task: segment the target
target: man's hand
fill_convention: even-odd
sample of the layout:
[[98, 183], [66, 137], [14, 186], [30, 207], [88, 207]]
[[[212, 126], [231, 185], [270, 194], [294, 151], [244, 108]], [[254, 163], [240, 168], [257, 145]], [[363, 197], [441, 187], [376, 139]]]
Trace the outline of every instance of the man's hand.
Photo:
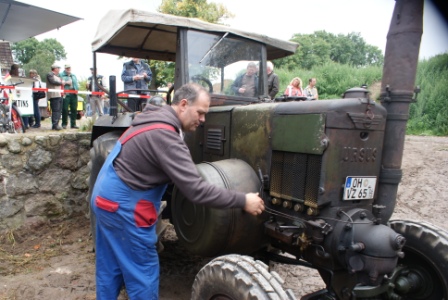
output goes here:
[[265, 209], [264, 202], [258, 195], [258, 193], [249, 193], [247, 194], [246, 195], [246, 200], [244, 208], [245, 211], [253, 215], [257, 215], [261, 214], [264, 210]]

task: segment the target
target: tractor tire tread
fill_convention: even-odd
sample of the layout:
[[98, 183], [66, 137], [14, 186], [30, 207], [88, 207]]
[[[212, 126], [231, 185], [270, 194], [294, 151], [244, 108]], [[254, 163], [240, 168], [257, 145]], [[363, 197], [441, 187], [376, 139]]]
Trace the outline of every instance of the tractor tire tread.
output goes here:
[[217, 294], [227, 292], [232, 293], [231, 299], [242, 299], [259, 300], [263, 299], [278, 300], [291, 300], [296, 299], [292, 291], [288, 289], [284, 290], [282, 286], [284, 282], [277, 273], [268, 271], [267, 265], [249, 256], [231, 254], [218, 257], [212, 260], [200, 270], [195, 279], [192, 291], [192, 299], [196, 300], [201, 299], [205, 300], [210, 298]]

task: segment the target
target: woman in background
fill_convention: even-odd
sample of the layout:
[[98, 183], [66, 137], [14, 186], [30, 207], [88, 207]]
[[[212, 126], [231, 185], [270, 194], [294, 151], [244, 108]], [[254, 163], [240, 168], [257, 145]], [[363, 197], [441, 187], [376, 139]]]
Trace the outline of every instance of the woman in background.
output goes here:
[[286, 89], [284, 93], [284, 95], [289, 97], [294, 96], [303, 96], [302, 81], [299, 77], [296, 77], [292, 79], [290, 83]]
[[[35, 91], [33, 91], [33, 100], [34, 116], [35, 124], [31, 127], [34, 128], [40, 128], [41, 126], [41, 117], [39, 107], [39, 102], [38, 93]], [[41, 79], [39, 75], [35, 69], [30, 69], [29, 73], [29, 77], [30, 77], [35, 80], [33, 83], [33, 88], [37, 88], [41, 87]]]

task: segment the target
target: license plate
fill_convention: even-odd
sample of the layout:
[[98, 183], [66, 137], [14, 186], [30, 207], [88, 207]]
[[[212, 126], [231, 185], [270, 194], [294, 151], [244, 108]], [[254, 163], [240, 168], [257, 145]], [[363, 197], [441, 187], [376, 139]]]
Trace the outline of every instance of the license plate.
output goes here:
[[375, 192], [377, 177], [352, 177], [348, 176], [350, 177], [346, 177], [346, 181], [345, 183], [343, 200], [360, 200], [373, 199]]

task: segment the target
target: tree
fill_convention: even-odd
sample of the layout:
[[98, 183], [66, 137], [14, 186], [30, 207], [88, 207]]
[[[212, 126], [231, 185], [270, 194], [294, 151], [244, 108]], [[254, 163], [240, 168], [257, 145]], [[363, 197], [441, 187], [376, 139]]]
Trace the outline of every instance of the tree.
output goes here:
[[212, 3], [207, 3], [207, 0], [163, 0], [159, 8], [159, 12], [180, 16], [191, 18], [198, 18], [207, 22], [214, 23], [219, 23], [224, 20], [233, 16], [222, 4]]
[[311, 34], [295, 34], [291, 40], [300, 44], [296, 53], [291, 57], [283, 58], [275, 61], [276, 66], [291, 70], [298, 68], [310, 69], [316, 66], [320, 66], [330, 61], [339, 63], [352, 65], [356, 67], [375, 66], [382, 65], [384, 58], [379, 48], [366, 43], [359, 33], [350, 33], [346, 35], [340, 34], [336, 35], [325, 31], [316, 31]]
[[169, 62], [153, 60], [148, 63], [149, 64], [153, 73], [153, 79], [151, 83], [151, 89], [155, 89], [162, 86], [167, 86], [165, 85], [169, 82], [173, 82], [174, 80], [175, 64], [174, 62]]
[[[162, 13], [191, 18], [197, 18], [212, 23], [219, 23], [224, 21], [226, 19], [234, 16], [221, 4], [211, 3], [207, 3], [207, 0], [163, 0], [157, 11]], [[150, 61], [149, 63], [153, 72], [153, 80], [150, 87], [154, 88], [164, 86], [169, 82], [174, 82], [174, 76], [175, 64], [171, 62], [155, 61]]]
[[14, 56], [16, 60], [24, 64], [28, 63], [35, 54], [39, 43], [37, 39], [33, 37], [13, 44], [12, 47], [12, 51]]
[[54, 54], [48, 51], [43, 51], [39, 50], [31, 59], [28, 63], [24, 64], [23, 67], [27, 72], [31, 69], [35, 69], [40, 76], [41, 76], [42, 80], [46, 80], [42, 77], [50, 71], [50, 66], [55, 62], [55, 58]]
[[40, 42], [35, 38], [33, 37], [13, 44], [12, 49], [13, 55], [17, 61], [21, 63], [26, 70], [32, 69], [36, 69], [40, 75], [44, 74], [50, 70], [50, 66], [56, 61], [61, 60], [66, 58], [66, 53], [64, 47], [55, 39], [45, 39]]

